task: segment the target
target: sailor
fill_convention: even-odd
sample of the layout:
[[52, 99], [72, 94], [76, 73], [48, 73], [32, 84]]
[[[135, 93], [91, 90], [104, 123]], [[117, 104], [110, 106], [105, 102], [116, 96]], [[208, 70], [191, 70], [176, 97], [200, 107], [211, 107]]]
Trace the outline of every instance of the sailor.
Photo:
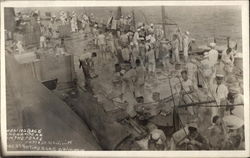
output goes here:
[[154, 45], [154, 49], [156, 60], [156, 62], [161, 62], [161, 58], [162, 59], [160, 55], [161, 43], [161, 42], [162, 41], [158, 40], [155, 39]]
[[129, 21], [129, 16], [126, 16], [124, 20], [124, 31], [127, 32], [128, 32], [130, 28]]
[[123, 46], [121, 47], [128, 46], [129, 42], [128, 33], [127, 35], [124, 31], [120, 37], [120, 45]]
[[81, 30], [84, 31], [88, 22], [87, 21], [84, 16], [83, 14], [79, 19], [81, 22]]
[[46, 40], [46, 30], [45, 26], [41, 24], [41, 29], [40, 42], [40, 48], [46, 48], [47, 47]]
[[119, 20], [120, 26], [120, 30], [123, 32], [125, 30], [125, 26], [124, 22], [125, 24], [125, 20], [123, 16], [122, 14]]
[[124, 61], [130, 62], [131, 53], [128, 47], [129, 46], [123, 46], [122, 50], [121, 50], [123, 61], [126, 62]]
[[154, 47], [156, 40], [156, 39], [153, 33], [150, 33], [150, 41], [149, 41], [151, 45], [153, 45]]
[[136, 141], [143, 151], [144, 150], [167, 150], [167, 140], [166, 136], [162, 130], [157, 128], [158, 127], [151, 123], [149, 123], [148, 122], [147, 127], [149, 131], [149, 135], [143, 139]]
[[[216, 84], [213, 85], [212, 90], [213, 95], [215, 98], [216, 102], [218, 106], [227, 99], [228, 94], [228, 90], [227, 86], [223, 83], [224, 77], [224, 75], [220, 74], [216, 74]], [[218, 107], [213, 107], [211, 108], [212, 112], [212, 117], [216, 115], [218, 115], [219, 109]]]
[[194, 87], [196, 90], [197, 88], [197, 82], [198, 84], [197, 78], [198, 68], [196, 64], [197, 63], [196, 59], [192, 57], [193, 58], [189, 58], [187, 61], [186, 67], [188, 74], [188, 78], [191, 79], [192, 83], [193, 81]]
[[67, 51], [66, 44], [65, 46], [64, 38], [61, 38], [60, 44], [58, 45], [58, 49], [59, 49], [61, 54], [65, 54]]
[[166, 148], [166, 137], [163, 131], [159, 129], [155, 128], [157, 129], [152, 130], [149, 136], [148, 145], [148, 149], [151, 150], [165, 150]]
[[146, 64], [148, 68], [148, 75], [149, 79], [152, 77], [156, 76], [155, 75], [156, 64], [154, 51], [150, 45], [146, 45], [146, 50], [147, 50], [146, 54], [146, 58], [147, 64]]
[[139, 42], [140, 38], [139, 37], [139, 33], [138, 32], [140, 31], [139, 27], [135, 33], [134, 32], [133, 42], [138, 50], [139, 52]]
[[75, 12], [72, 13], [71, 26], [71, 31], [73, 32], [77, 32], [78, 30], [77, 22], [77, 18]]
[[136, 65], [136, 59], [139, 59], [139, 50], [138, 50], [133, 42], [130, 42], [130, 47], [131, 57], [130, 57], [132, 65], [134, 68]]
[[129, 45], [132, 41], [133, 43], [133, 39], [134, 33], [131, 31], [129, 31], [125, 34], [127, 34], [129, 44], [128, 42]]
[[231, 108], [230, 107], [231, 114], [236, 116], [242, 119], [243, 121], [244, 119], [244, 105], [243, 107], [244, 102], [244, 98], [240, 91], [240, 88], [236, 86], [231, 86], [233, 87], [229, 87], [228, 99], [231, 104], [232, 105], [236, 105]]
[[245, 148], [244, 145], [244, 120], [243, 120], [236, 116], [232, 115], [228, 115], [228, 116], [223, 117], [223, 121], [227, 130], [227, 136], [226, 143], [225, 141], [223, 148], [222, 146], [222, 150], [243, 150]]
[[214, 67], [218, 60], [218, 51], [214, 48], [216, 47], [216, 43], [211, 43], [209, 44], [210, 50], [208, 53], [209, 53], [209, 60], [210, 66], [214, 68]]
[[188, 127], [189, 132], [188, 136], [188, 140], [189, 141], [183, 140], [187, 142], [188, 146], [187, 145], [187, 150], [208, 150], [209, 148], [208, 140], [198, 132], [198, 127], [197, 125], [191, 126], [193, 125], [189, 125], [189, 129]]
[[145, 26], [141, 26], [139, 33], [139, 36], [141, 40], [145, 40], [146, 38], [146, 34], [147, 36], [145, 28], [143, 27]]
[[46, 37], [43, 35], [41, 35], [40, 38], [40, 48], [46, 48], [47, 46], [46, 41]]
[[159, 54], [159, 58], [162, 63], [164, 70], [165, 70], [169, 71], [170, 61], [170, 56], [171, 46], [169, 41], [164, 38], [164, 39], [160, 41], [160, 47]]
[[171, 150], [177, 150], [175, 149], [184, 150], [207, 150], [209, 149], [209, 145], [207, 140], [198, 132], [198, 127], [196, 123], [191, 123], [189, 124], [178, 131], [174, 133], [171, 139]]
[[[205, 86], [205, 85], [210, 87], [211, 85], [212, 75], [213, 73], [212, 68], [209, 61], [209, 53], [207, 52], [205, 52], [202, 60], [201, 61], [200, 68], [201, 68], [199, 72], [198, 70], [198, 85], [200, 85]], [[203, 78], [204, 80], [204, 81], [202, 80]], [[207, 86], [206, 88], [208, 88]]]
[[49, 31], [51, 35], [53, 38], [56, 37], [57, 32], [58, 30], [56, 22], [56, 15], [52, 15], [51, 20], [49, 24]]
[[93, 13], [91, 13], [89, 17], [90, 25], [93, 26], [95, 25], [96, 21], [95, 17]]
[[223, 144], [226, 140], [225, 141], [226, 137], [226, 130], [225, 126], [221, 117], [217, 115], [215, 115], [212, 119], [212, 123], [213, 125], [208, 128], [209, 133], [208, 137], [210, 146], [211, 146], [211, 149], [216, 150], [221, 150], [223, 146]]
[[91, 79], [94, 77], [96, 77], [96, 75], [92, 76], [91, 73], [92, 73], [91, 70], [93, 71], [93, 58], [96, 58], [97, 56], [98, 55], [94, 52], [92, 53], [85, 53], [80, 56], [79, 63], [79, 68], [82, 68], [85, 79], [85, 86], [86, 90], [90, 92], [90, 93], [94, 93], [93, 92], [91, 84]]
[[[191, 79], [188, 78], [187, 70], [182, 70], [181, 72], [182, 80], [181, 78], [179, 85], [180, 83], [180, 89], [176, 90], [179, 92], [180, 97], [180, 101], [184, 103], [184, 104], [188, 104], [194, 102], [194, 98], [192, 94], [194, 93], [194, 85]], [[193, 106], [190, 106], [187, 108], [190, 114], [193, 115], [194, 115], [194, 111]]]
[[181, 31], [180, 28], [177, 28], [176, 33], [178, 41], [178, 47], [179, 49], [177, 50], [182, 51], [183, 49], [183, 36]]
[[144, 41], [140, 41], [139, 46], [139, 56], [141, 60], [143, 65], [146, 66], [145, 64], [146, 54], [146, 50], [145, 41], [143, 40]]
[[110, 54], [112, 58], [115, 57], [115, 47], [114, 38], [112, 32], [109, 32], [106, 37], [107, 42], [107, 46], [109, 51], [111, 54]]
[[84, 26], [85, 24], [84, 30], [85, 36], [88, 36], [89, 33], [90, 35], [91, 31], [89, 18], [85, 13], [83, 16], [84, 22]]
[[75, 11], [72, 11], [72, 17], [76, 17], [77, 16]]
[[24, 52], [23, 43], [20, 41], [19, 40], [16, 44], [17, 50], [19, 54], [25, 53]]
[[95, 23], [93, 28], [92, 31], [94, 38], [94, 44], [97, 48], [98, 46], [98, 36], [99, 32], [97, 27], [99, 26], [96, 24]]
[[119, 63], [117, 63], [113, 66], [115, 66], [114, 75], [113, 73], [112, 77], [113, 75], [112, 82], [115, 87], [121, 84], [122, 82], [122, 80], [121, 67]]
[[135, 88], [135, 94], [138, 96], [144, 96], [144, 92], [145, 76], [145, 67], [141, 63], [140, 59], [136, 59], [136, 67], [135, 69], [136, 73]]
[[174, 34], [173, 37], [171, 44], [172, 48], [172, 62], [174, 63], [175, 62], [180, 63], [179, 52], [179, 44], [178, 35], [176, 34]]
[[18, 12], [15, 18], [16, 24], [16, 26], [19, 26], [23, 21], [23, 17], [21, 13], [22, 12]]
[[235, 52], [234, 48], [236, 44], [237, 43], [230, 42], [229, 45], [229, 47], [222, 52], [221, 62], [222, 66], [223, 71], [224, 70], [226, 78], [228, 77], [226, 76], [229, 76], [232, 72], [234, 64], [234, 58]]
[[151, 23], [149, 28], [148, 31], [149, 34], [154, 34], [155, 30], [154, 32], [155, 28], [154, 30], [154, 25], [155, 24]]
[[63, 25], [67, 24], [67, 16], [65, 12], [63, 11], [61, 11], [60, 14], [60, 19]]
[[189, 50], [190, 38], [189, 37], [190, 33], [187, 31], [186, 31], [183, 37], [183, 50], [184, 58], [184, 62], [187, 62], [189, 53], [188, 50]]
[[135, 69], [133, 69], [130, 63], [131, 62], [126, 61], [124, 62], [125, 66], [125, 70], [122, 70], [121, 72], [123, 76], [122, 77], [122, 93], [121, 98], [128, 103], [127, 109], [127, 113], [128, 113], [131, 118], [132, 116], [132, 118], [136, 116], [136, 113], [134, 107], [136, 103], [135, 96], [135, 85], [136, 73]]
[[106, 49], [106, 41], [104, 33], [101, 31], [99, 31], [99, 34], [97, 38], [98, 39], [98, 43], [99, 49], [101, 56], [102, 59], [105, 59], [106, 55], [105, 51]]
[[164, 32], [161, 28], [157, 28], [155, 31], [155, 35], [157, 40], [159, 40], [163, 39], [164, 33]]

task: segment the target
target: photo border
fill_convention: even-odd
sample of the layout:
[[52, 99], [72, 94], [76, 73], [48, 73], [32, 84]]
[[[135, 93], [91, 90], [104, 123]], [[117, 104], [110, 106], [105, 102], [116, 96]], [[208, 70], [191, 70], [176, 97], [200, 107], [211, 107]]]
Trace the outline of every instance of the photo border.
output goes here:
[[[249, 2], [247, 1], [6, 1], [1, 3], [1, 71], [1, 133], [2, 149], [3, 155], [8, 156], [12, 156], [16, 155], [25, 156], [72, 156], [95, 157], [248, 157], [249, 155], [249, 110]], [[7, 7], [74, 7], [96, 7], [129, 6], [163, 6], [161, 5], [168, 6], [225, 6], [236, 5], [241, 6], [242, 18], [242, 43], [243, 61], [244, 103], [244, 111], [245, 139], [245, 150], [235, 150], [231, 151], [223, 150], [195, 151], [7, 151], [6, 112], [6, 87], [5, 52], [4, 29], [4, 8]]]

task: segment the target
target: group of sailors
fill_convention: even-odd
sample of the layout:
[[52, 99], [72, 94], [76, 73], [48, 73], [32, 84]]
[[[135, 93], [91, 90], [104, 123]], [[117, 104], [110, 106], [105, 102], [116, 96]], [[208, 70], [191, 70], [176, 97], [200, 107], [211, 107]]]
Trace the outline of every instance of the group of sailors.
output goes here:
[[[176, 150], [180, 149], [197, 150], [204, 150], [215, 149], [217, 150], [241, 148], [244, 141], [243, 126], [244, 119], [243, 94], [243, 88], [237, 77], [235, 77], [235, 66], [234, 59], [240, 57], [242, 53], [237, 52], [237, 43], [231, 40], [226, 49], [220, 54], [216, 48], [216, 43], [213, 42], [209, 44], [209, 50], [203, 53], [203, 55], [198, 57], [190, 55], [192, 43], [195, 40], [190, 37], [190, 32], [182, 33], [178, 27], [170, 40], [163, 37], [163, 30], [156, 27], [152, 24], [148, 25], [143, 24], [138, 26], [135, 31], [129, 30], [119, 29], [115, 31], [109, 29], [96, 31], [94, 38], [96, 46], [99, 50], [96, 57], [102, 59], [98, 61], [104, 62], [112, 60], [115, 66], [115, 70], [112, 82], [114, 85], [121, 84], [121, 98], [128, 103], [127, 110], [129, 117], [134, 118], [138, 118], [138, 112], [135, 106], [144, 102], [146, 84], [152, 82], [157, 78], [156, 69], [160, 68], [165, 73], [172, 74], [179, 79], [181, 84], [176, 84], [174, 87], [177, 93], [176, 97], [176, 104], [189, 104], [201, 102], [199, 91], [204, 92], [208, 99], [213, 100], [213, 103], [207, 103], [210, 114], [210, 119], [212, 121], [207, 123], [213, 125], [208, 128], [209, 134], [205, 136], [199, 133], [198, 123], [189, 123], [172, 135], [171, 139], [167, 140], [163, 131], [155, 126], [146, 139], [146, 145], [141, 143], [142, 149], [157, 150]], [[198, 116], [200, 120], [204, 119], [202, 114], [198, 114], [197, 109], [191, 105], [187, 107], [187, 111], [193, 116]], [[144, 116], [144, 119], [156, 116], [156, 114], [150, 114], [150, 116]], [[183, 61], [181, 58], [180, 52], [183, 52]], [[174, 73], [171, 68], [174, 67]]]
[[[157, 150], [176, 150], [180, 149], [197, 150], [202, 150], [215, 149], [219, 150], [228, 149], [240, 149], [244, 138], [244, 124], [243, 89], [240, 77], [236, 77], [239, 71], [235, 65], [235, 60], [242, 58], [242, 53], [237, 52], [237, 43], [233, 41], [228, 42], [227, 48], [221, 53], [219, 53], [214, 42], [209, 44], [209, 50], [204, 52], [202, 56], [191, 55], [192, 45], [195, 39], [192, 39], [189, 31], [182, 32], [178, 27], [169, 40], [164, 36], [163, 29], [153, 24], [148, 25], [143, 23], [133, 24], [133, 19], [131, 15], [125, 17], [121, 16], [119, 19], [111, 17], [106, 24], [103, 22], [96, 22], [93, 13], [88, 16], [84, 14], [79, 16], [73, 11], [70, 17], [64, 12], [60, 12], [60, 20], [63, 25], [70, 23], [71, 27], [71, 32], [78, 32], [82, 30], [83, 34], [93, 38], [94, 47], [98, 49], [94, 52], [88, 52], [85, 50], [79, 60], [79, 67], [82, 68], [85, 78], [85, 87], [89, 92], [94, 93], [91, 84], [92, 79], [98, 77], [96, 69], [97, 66], [101, 67], [110, 62], [114, 65], [114, 70], [112, 84], [117, 88], [120, 84], [121, 100], [126, 101], [128, 104], [126, 111], [129, 117], [133, 119], [138, 118], [137, 104], [143, 104], [146, 98], [145, 92], [145, 88], [149, 83], [153, 83], [157, 78], [156, 70], [160, 70], [169, 76], [178, 80], [177, 84], [171, 87], [171, 95], [176, 105], [174, 106], [189, 104], [186, 108], [190, 115], [197, 117], [205, 122], [203, 114], [199, 114], [196, 107], [191, 104], [198, 104], [203, 100], [199, 97], [202, 91], [209, 101], [215, 101], [212, 103], [208, 103], [211, 107], [208, 108], [211, 122], [208, 121], [212, 126], [208, 128], [209, 134], [205, 136], [201, 134], [197, 121], [187, 123], [178, 131], [172, 134], [170, 139], [167, 139], [165, 133], [154, 124], [146, 122], [150, 134], [145, 138], [146, 144], [141, 142], [142, 149]], [[56, 16], [52, 16], [51, 21], [48, 27], [49, 32], [57, 31], [54, 27], [57, 22]], [[146, 120], [164, 112], [155, 108], [153, 112], [139, 120]], [[45, 38], [41, 38], [40, 47], [47, 47]], [[159, 98], [155, 100], [155, 95], [160, 93], [153, 93], [152, 97], [154, 101], [163, 104]], [[46, 30], [45, 28], [41, 37], [45, 34]], [[78, 21], [81, 21], [81, 28]], [[181, 51], [183, 55], [181, 59]]]

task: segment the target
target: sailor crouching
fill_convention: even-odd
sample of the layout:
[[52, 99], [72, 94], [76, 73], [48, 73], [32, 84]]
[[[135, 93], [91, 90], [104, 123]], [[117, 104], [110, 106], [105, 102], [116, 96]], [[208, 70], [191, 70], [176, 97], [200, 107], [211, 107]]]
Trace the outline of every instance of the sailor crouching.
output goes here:
[[91, 79], [96, 77], [99, 76], [95, 74], [94, 67], [94, 61], [97, 56], [96, 52], [92, 52], [94, 53], [86, 53], [82, 55], [81, 56], [79, 60], [79, 68], [82, 68], [85, 79], [85, 86], [86, 90], [90, 92], [90, 93], [94, 93], [93, 92], [91, 84]]

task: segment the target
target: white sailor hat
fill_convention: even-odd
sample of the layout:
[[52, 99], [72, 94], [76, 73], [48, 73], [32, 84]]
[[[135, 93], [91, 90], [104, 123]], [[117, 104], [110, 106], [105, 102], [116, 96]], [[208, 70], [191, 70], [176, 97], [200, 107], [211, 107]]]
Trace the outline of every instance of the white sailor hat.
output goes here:
[[146, 41], [150, 40], [151, 38], [151, 36], [146, 36]]
[[150, 44], [146, 44], [145, 46], [147, 50], [151, 48]]
[[227, 83], [229, 84], [233, 84], [237, 82], [237, 79], [233, 76], [229, 76], [227, 79]]
[[223, 120], [224, 122], [226, 127], [230, 129], [238, 129], [244, 125], [244, 121], [240, 118], [234, 115], [229, 115], [224, 117], [223, 116]]
[[234, 57], [235, 58], [242, 58], [243, 57], [241, 52], [237, 52]]
[[232, 87], [229, 87], [229, 92], [233, 94], [237, 94], [241, 92], [239, 91], [241, 91], [239, 87], [234, 86], [230, 86]]
[[209, 53], [207, 52], [205, 52], [203, 57], [205, 58], [209, 57]]
[[191, 57], [190, 62], [195, 63], [198, 61], [194, 58], [192, 58]]
[[211, 48], [215, 48], [216, 47], [216, 43], [213, 42], [209, 44], [210, 49]]
[[125, 70], [121, 70], [120, 73], [124, 75], [126, 72]]
[[190, 32], [188, 31], [185, 32], [186, 35], [190, 35]]
[[197, 129], [198, 127], [197, 123], [193, 122], [189, 124], [188, 123], [188, 127], [192, 127]]
[[150, 129], [148, 130], [153, 132], [156, 128], [157, 130], [157, 126], [153, 123], [149, 122], [146, 126], [147, 126], [147, 129]]
[[229, 41], [229, 48], [233, 49], [234, 48], [235, 48], [237, 43], [234, 41]]
[[138, 91], [135, 92], [135, 97], [138, 98], [139, 97], [143, 97], [141, 93]]
[[217, 73], [216, 76], [216, 78], [224, 78], [224, 75], [220, 73]]
[[152, 24], [151, 22], [150, 26], [154, 26], [153, 22]]
[[160, 130], [159, 129], [155, 129], [151, 132], [152, 136], [153, 141], [154, 140], [158, 140], [160, 138], [161, 134]]
[[132, 42], [130, 42], [130, 45], [133, 46], [135, 44]]

